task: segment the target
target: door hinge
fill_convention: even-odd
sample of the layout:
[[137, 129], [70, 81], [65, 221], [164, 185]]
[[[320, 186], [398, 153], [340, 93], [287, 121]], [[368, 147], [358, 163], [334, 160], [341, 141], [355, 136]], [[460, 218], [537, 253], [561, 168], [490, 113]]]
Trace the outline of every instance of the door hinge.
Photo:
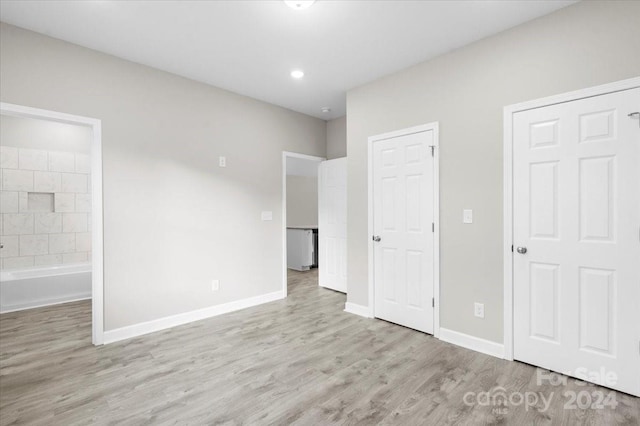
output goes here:
[[435, 298], [432, 298], [432, 307], [435, 307]]
[[435, 232], [435, 223], [432, 222], [432, 232]]
[[512, 244], [511, 249], [512, 254], [514, 251], [514, 247]]
[[435, 146], [433, 145], [430, 146], [431, 152], [431, 156], [434, 157], [434, 154]]

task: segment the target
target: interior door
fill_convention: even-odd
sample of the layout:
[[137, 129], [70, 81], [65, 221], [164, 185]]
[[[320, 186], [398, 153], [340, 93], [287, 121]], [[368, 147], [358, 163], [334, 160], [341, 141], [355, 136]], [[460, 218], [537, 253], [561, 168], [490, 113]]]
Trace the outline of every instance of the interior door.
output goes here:
[[640, 396], [640, 239], [640, 121], [630, 114], [640, 109], [640, 89], [633, 89], [516, 113], [513, 120], [514, 138], [514, 260], [514, 358], [533, 364]]
[[319, 254], [318, 258], [319, 268], [319, 286], [346, 293], [347, 289], [347, 257], [346, 253], [347, 241], [347, 158], [340, 158], [321, 162], [319, 169], [319, 199], [318, 210], [319, 228], [318, 232]]
[[435, 132], [430, 130], [373, 142], [373, 196], [374, 264], [374, 315], [379, 318], [431, 334], [433, 330], [434, 244], [433, 220], [434, 216], [434, 161], [431, 149]]

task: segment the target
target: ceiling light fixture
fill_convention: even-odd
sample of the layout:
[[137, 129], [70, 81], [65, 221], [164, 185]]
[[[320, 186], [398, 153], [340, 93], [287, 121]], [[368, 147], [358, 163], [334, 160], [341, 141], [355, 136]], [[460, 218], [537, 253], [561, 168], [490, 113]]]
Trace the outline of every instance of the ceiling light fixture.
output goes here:
[[304, 77], [304, 73], [302, 70], [296, 69], [292, 71], [291, 70], [290, 76], [296, 79], [300, 79]]
[[314, 0], [284, 0], [284, 3], [291, 8], [295, 10], [303, 10], [308, 8], [316, 1]]
[[322, 113], [327, 113], [331, 112], [331, 108], [327, 107], [322, 107], [321, 110]]

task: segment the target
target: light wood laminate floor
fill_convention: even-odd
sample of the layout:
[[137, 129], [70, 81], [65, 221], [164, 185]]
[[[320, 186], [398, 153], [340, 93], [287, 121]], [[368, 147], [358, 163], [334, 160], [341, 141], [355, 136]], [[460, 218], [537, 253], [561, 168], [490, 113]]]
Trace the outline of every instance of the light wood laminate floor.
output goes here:
[[[289, 297], [283, 300], [102, 347], [91, 346], [90, 302], [79, 302], [0, 315], [0, 424], [84, 425], [89, 424], [256, 424], [288, 424], [311, 425], [336, 424], [391, 424], [416, 425], [467, 424], [618, 424], [639, 425], [640, 399], [615, 392], [616, 409], [564, 409], [570, 399], [563, 392], [610, 392], [597, 386], [576, 384], [571, 378], [566, 386], [536, 385], [536, 368], [516, 362], [508, 362], [445, 343], [427, 335], [379, 320], [366, 319], [343, 312], [345, 295], [317, 287], [317, 271], [304, 273], [290, 272]], [[507, 395], [543, 396], [551, 402], [545, 412], [543, 402], [528, 408], [523, 405], [492, 406], [478, 404], [473, 396], [502, 387]]]

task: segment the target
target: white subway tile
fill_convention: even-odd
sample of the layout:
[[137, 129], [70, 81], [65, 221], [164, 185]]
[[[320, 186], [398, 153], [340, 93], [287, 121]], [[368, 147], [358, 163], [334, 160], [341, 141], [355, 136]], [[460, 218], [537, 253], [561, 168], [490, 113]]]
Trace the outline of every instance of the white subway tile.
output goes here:
[[2, 189], [6, 190], [15, 191], [33, 191], [33, 171], [19, 170], [6, 169], [2, 169], [3, 179], [3, 185]]
[[63, 213], [63, 233], [72, 232], [87, 232], [87, 217], [86, 213]]
[[27, 256], [47, 254], [48, 252], [48, 235], [20, 235], [20, 256]]
[[35, 213], [34, 216], [34, 233], [39, 234], [62, 233], [62, 213]]
[[50, 172], [34, 171], [34, 191], [39, 192], [61, 192], [61, 173], [55, 172]]
[[87, 261], [87, 253], [85, 252], [75, 252], [73, 253], [69, 253], [63, 254], [63, 264], [83, 263]]
[[59, 234], [49, 234], [49, 253], [52, 254], [66, 253], [70, 253], [75, 251], [75, 234], [71, 233], [63, 233]]
[[86, 174], [90, 173], [91, 167], [91, 163], [90, 156], [85, 154], [75, 154], [75, 172], [78, 173], [86, 173]]
[[75, 201], [76, 202], [75, 207], [75, 212], [82, 212], [87, 213], [91, 211], [91, 194], [76, 194]]
[[19, 192], [4, 191], [0, 191], [0, 213], [19, 213]]
[[54, 196], [54, 212], [75, 212], [75, 194], [71, 193], [56, 193]]
[[42, 150], [38, 150], [21, 148], [19, 150], [19, 168], [22, 170], [39, 170], [46, 171], [48, 168], [48, 159], [47, 152]]
[[25, 213], [7, 213], [3, 215], [3, 231], [4, 235], [12, 235], [33, 234], [34, 230], [34, 221], [33, 214]]
[[62, 192], [77, 193], [86, 193], [88, 189], [88, 180], [87, 175], [83, 174], [71, 173], [61, 173], [61, 188]]
[[28, 205], [28, 192], [19, 192], [19, 212], [22, 213], [27, 213], [29, 212]]
[[76, 233], [76, 250], [79, 252], [87, 252], [91, 251], [91, 233], [87, 232], [83, 232], [85, 233]]
[[62, 172], [75, 172], [75, 154], [67, 152], [49, 152], [49, 171]]
[[56, 254], [54, 255], [44, 255], [34, 256], [34, 266], [42, 266], [59, 265], [63, 263], [63, 258], [61, 254]]
[[0, 244], [2, 247], [0, 250], [0, 258], [3, 258], [19, 256], [19, 236], [10, 236], [2, 235], [0, 238]]
[[0, 146], [0, 168], [18, 169], [18, 148], [5, 146]]
[[3, 259], [3, 269], [8, 270], [15, 269], [19, 269], [27, 267], [31, 267], [34, 266], [34, 256], [23, 256], [21, 257], [15, 257], [7, 258]]

